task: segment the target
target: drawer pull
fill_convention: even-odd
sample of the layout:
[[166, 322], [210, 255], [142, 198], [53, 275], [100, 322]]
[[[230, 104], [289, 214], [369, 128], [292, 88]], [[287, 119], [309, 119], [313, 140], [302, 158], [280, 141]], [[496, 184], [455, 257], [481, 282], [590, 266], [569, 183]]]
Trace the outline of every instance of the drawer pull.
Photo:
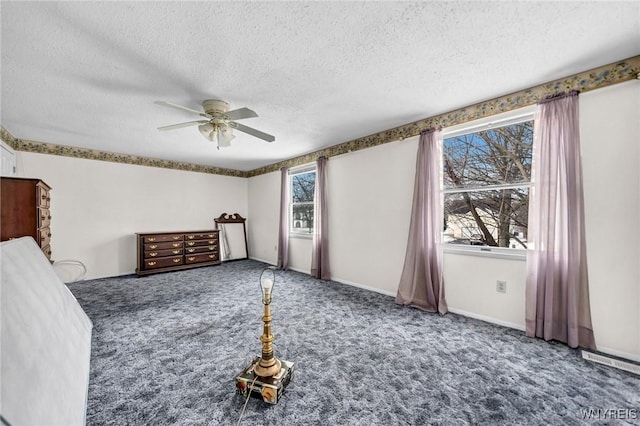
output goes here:
[[188, 257], [189, 262], [190, 261], [193, 261], [197, 258], [195, 257]]
[[216, 242], [213, 240], [208, 241], [209, 244], [213, 244]]
[[209, 255], [209, 258], [214, 259], [216, 257], [213, 253], [212, 255]]
[[189, 239], [193, 239], [196, 237], [192, 235], [188, 235], [187, 238]]
[[173, 250], [172, 253], [175, 254], [180, 254], [180, 250]]
[[151, 245], [150, 247], [151, 249], [155, 249], [159, 246], [155, 244], [153, 245]]
[[180, 243], [175, 243], [171, 245], [174, 247], [180, 247]]
[[182, 237], [178, 236], [174, 236], [173, 238], [174, 240], [178, 240]]
[[214, 236], [214, 234], [208, 234], [208, 237], [213, 238]]
[[189, 242], [187, 243], [190, 247], [191, 246], [195, 245], [195, 242]]
[[152, 262], [147, 262], [147, 265], [150, 266], [154, 266], [158, 263], [154, 261], [150, 261]]
[[190, 248], [186, 250], [190, 253], [196, 252], [195, 251], [196, 249], [194, 248]]
[[152, 242], [156, 241], [156, 238], [154, 237], [150, 238], [148, 238], [148, 241]]
[[181, 258], [175, 258], [171, 260], [175, 263], [177, 263], [181, 262]]
[[214, 245], [210, 246], [207, 248], [211, 251], [212, 251], [217, 247]]
[[156, 252], [150, 252], [149, 255], [151, 257], [153, 257], [157, 256], [158, 253]]

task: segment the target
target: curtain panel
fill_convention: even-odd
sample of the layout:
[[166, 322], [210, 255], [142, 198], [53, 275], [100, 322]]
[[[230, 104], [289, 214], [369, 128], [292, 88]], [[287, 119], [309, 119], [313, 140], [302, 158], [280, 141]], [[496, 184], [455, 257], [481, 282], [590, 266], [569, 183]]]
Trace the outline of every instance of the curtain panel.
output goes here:
[[411, 306], [430, 312], [447, 313], [447, 307], [444, 294], [442, 240], [443, 214], [442, 165], [442, 139], [440, 130], [430, 130], [421, 133], [418, 147], [413, 202], [405, 261], [396, 298], [396, 303]]
[[579, 347], [596, 349], [591, 320], [588, 281], [584, 215], [584, 203], [578, 117], [578, 96], [576, 92], [539, 103], [535, 118], [532, 175], [532, 184], [529, 214], [526, 293], [526, 332], [527, 336], [563, 342], [574, 348]]
[[288, 270], [289, 256], [289, 223], [288, 219], [289, 193], [289, 184], [288, 167], [284, 167], [280, 168], [281, 174], [280, 211], [277, 262], [277, 269]]
[[311, 274], [313, 277], [325, 280], [330, 280], [328, 229], [328, 220], [326, 171], [327, 157], [321, 157], [317, 159], [316, 172], [316, 182], [314, 196], [315, 203], [314, 214], [314, 230], [312, 244], [312, 251]]

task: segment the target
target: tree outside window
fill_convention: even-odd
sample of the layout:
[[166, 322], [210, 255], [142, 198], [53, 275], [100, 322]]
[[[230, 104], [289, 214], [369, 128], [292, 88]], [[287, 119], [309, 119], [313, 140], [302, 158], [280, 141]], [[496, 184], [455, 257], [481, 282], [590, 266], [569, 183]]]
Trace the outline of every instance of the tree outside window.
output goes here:
[[443, 142], [444, 210], [444, 228], [443, 239], [445, 243], [516, 248], [526, 248], [527, 239], [529, 191], [531, 169], [533, 134], [533, 121], [530, 120], [494, 128], [490, 128], [447, 138]]
[[290, 229], [291, 233], [304, 234], [312, 234], [314, 227], [314, 199], [316, 172], [314, 170], [290, 175], [291, 191], [291, 212]]

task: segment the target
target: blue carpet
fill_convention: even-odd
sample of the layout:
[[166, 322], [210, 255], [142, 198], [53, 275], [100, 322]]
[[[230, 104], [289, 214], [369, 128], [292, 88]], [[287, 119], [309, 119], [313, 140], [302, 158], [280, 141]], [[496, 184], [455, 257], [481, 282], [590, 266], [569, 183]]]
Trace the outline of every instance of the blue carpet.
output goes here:
[[[275, 356], [295, 363], [295, 373], [280, 402], [275, 407], [253, 398], [248, 403], [242, 425], [515, 425], [639, 424], [638, 419], [611, 419], [611, 409], [620, 409], [631, 416], [640, 410], [640, 377], [583, 360], [579, 352], [564, 345], [525, 337], [522, 332], [451, 314], [442, 317], [394, 304], [394, 298], [333, 282], [315, 280], [301, 273], [277, 271], [272, 307]], [[230, 262], [223, 265], [137, 278], [130, 276], [79, 282], [68, 285], [94, 323], [87, 417], [87, 425], [234, 425], [246, 400], [235, 394], [234, 376], [260, 351], [262, 305], [258, 280], [265, 264], [249, 260]]]

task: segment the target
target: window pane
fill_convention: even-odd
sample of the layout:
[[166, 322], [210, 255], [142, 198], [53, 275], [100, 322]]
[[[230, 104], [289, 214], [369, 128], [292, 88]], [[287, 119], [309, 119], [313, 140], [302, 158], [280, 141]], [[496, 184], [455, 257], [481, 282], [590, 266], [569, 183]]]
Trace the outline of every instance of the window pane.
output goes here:
[[315, 172], [299, 173], [301, 174], [292, 175], [291, 180], [292, 201], [295, 203], [300, 202], [314, 202], [315, 179], [316, 173]]
[[483, 245], [526, 249], [528, 214], [529, 187], [512, 189], [477, 191], [445, 194], [444, 203], [444, 222], [443, 242], [450, 244]]
[[291, 231], [301, 233], [310, 233], [313, 231], [314, 211], [314, 207], [313, 202], [309, 204], [295, 204], [292, 206], [292, 210]]
[[445, 188], [477, 188], [492, 185], [530, 182], [533, 134], [533, 120], [492, 129], [485, 130], [444, 139], [443, 143], [444, 181]]

